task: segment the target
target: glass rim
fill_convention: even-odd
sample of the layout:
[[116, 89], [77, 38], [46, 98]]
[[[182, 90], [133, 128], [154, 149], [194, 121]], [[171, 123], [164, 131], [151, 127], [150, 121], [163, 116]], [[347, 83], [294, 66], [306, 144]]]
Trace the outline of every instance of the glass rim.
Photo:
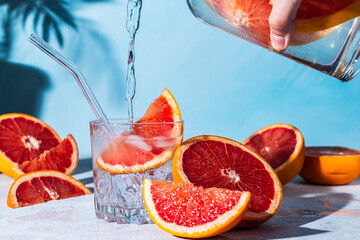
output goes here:
[[[109, 125], [119, 125], [123, 126], [138, 125], [151, 125], [170, 124], [183, 124], [185, 120], [166, 122], [154, 122], [148, 123], [144, 122], [140, 123], [135, 122], [131, 122], [129, 118], [109, 118], [109, 123], [103, 123], [98, 119], [92, 120], [91, 119], [90, 124], [99, 125], [104, 125], [108, 126]], [[140, 119], [141, 118], [134, 118], [134, 121], [136, 121]]]

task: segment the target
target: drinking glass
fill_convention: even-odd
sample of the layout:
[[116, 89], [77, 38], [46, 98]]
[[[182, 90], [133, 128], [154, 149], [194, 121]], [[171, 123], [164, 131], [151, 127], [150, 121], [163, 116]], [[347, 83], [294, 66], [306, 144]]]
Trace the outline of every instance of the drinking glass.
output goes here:
[[[359, 65], [357, 62], [360, 56], [360, 37], [359, 30], [360, 22], [359, 18], [355, 18], [342, 24], [329, 29], [312, 33], [302, 33], [298, 36], [298, 41], [291, 44], [285, 51], [277, 53], [310, 67], [334, 77], [342, 81], [348, 81], [355, 77], [359, 70]], [[249, 31], [246, 33], [234, 27], [234, 23], [238, 19], [225, 19], [219, 15], [207, 4], [210, 0], [187, 0], [188, 5], [193, 15], [201, 21], [217, 28], [235, 35], [245, 40], [265, 48], [269, 50], [274, 51], [269, 45], [256, 40]]]
[[[110, 119], [108, 123], [102, 123], [98, 120], [90, 121], [90, 128], [92, 159], [94, 179], [94, 202], [96, 217], [110, 222], [125, 223], [144, 224], [152, 222], [144, 206], [142, 195], [142, 183], [145, 178], [154, 180], [158, 179], [172, 181], [172, 166], [171, 162], [174, 152], [181, 142], [183, 135], [183, 121], [173, 122], [149, 123], [143, 123], [131, 122], [127, 119]], [[144, 172], [138, 165], [148, 164], [148, 159], [153, 159], [165, 162], [154, 167], [148, 166]]]

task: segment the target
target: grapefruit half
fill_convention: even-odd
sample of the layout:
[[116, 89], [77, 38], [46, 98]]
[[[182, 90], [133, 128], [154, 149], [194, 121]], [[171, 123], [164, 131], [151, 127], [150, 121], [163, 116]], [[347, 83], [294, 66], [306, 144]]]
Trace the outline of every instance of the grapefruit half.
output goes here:
[[13, 114], [5, 114], [0, 116], [0, 171], [13, 178], [16, 178], [23, 174], [31, 171], [44, 170], [57, 170], [67, 174], [71, 174], [77, 166], [78, 160], [78, 149], [75, 139], [70, 135], [62, 141], [55, 131], [49, 126], [40, 120], [32, 116], [24, 114], [15, 113]]
[[282, 199], [282, 186], [275, 172], [267, 162], [259, 155], [242, 144], [227, 138], [216, 136], [209, 136], [203, 135], [194, 137], [186, 141], [179, 146], [174, 155], [173, 162], [173, 177], [175, 182], [187, 182], [206, 188], [214, 187], [232, 189], [230, 190], [249, 191], [252, 195], [249, 207], [238, 227], [247, 228], [256, 226], [265, 222], [273, 216], [279, 209]]
[[140, 172], [157, 167], [165, 163], [172, 157], [175, 150], [182, 140], [183, 131], [180, 111], [177, 103], [175, 99], [168, 89], [164, 89], [159, 97], [151, 104], [142, 118], [138, 121], [134, 123], [134, 127], [130, 131], [122, 133], [121, 135], [109, 140], [109, 147], [102, 152], [100, 157], [97, 161], [98, 166], [104, 170], [113, 173], [127, 173]]
[[295, 127], [289, 124], [273, 124], [257, 131], [244, 141], [243, 144], [262, 156], [271, 166], [274, 169], [283, 185], [289, 182], [299, 174], [304, 164], [305, 152], [305, 148], [304, 139], [300, 131]]
[[218, 188], [208, 188], [196, 187], [188, 183], [176, 183], [159, 180], [154, 181], [145, 179], [143, 183], [143, 197], [146, 208], [152, 220], [163, 230], [179, 237], [196, 238], [201, 238], [208, 237], [223, 233], [237, 225], [242, 218], [248, 207], [250, 200], [250, 193]]
[[58, 200], [87, 194], [91, 194], [91, 191], [83, 184], [74, 178], [58, 171], [51, 170], [49, 171], [45, 170], [41, 171], [31, 172], [23, 175], [16, 179], [11, 186], [8, 194], [7, 205], [11, 208], [15, 208], [27, 206], [46, 202], [52, 200]]
[[360, 176], [360, 151], [358, 150], [343, 147], [327, 146], [322, 147], [306, 147], [305, 152], [306, 154], [304, 166], [300, 172], [300, 176], [306, 180], [313, 183], [329, 185], [340, 185], [347, 184], [353, 181]]
[[[212, 9], [230, 25], [245, 34], [248, 40], [266, 48], [271, 47], [270, 34], [269, 17], [272, 10], [272, 0], [204, 0]], [[303, 0], [298, 10], [296, 18], [296, 33], [312, 33], [321, 32], [314, 37], [312, 34], [306, 35], [302, 34], [295, 37], [294, 41], [296, 45], [309, 43], [325, 35], [323, 31], [329, 29], [355, 17], [359, 16], [360, 10], [360, 1], [356, 0]]]

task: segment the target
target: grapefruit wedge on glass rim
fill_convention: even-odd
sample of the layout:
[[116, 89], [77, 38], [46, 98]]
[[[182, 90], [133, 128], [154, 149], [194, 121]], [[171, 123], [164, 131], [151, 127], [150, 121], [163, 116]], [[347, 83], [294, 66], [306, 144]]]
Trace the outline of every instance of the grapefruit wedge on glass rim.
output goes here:
[[214, 187], [232, 189], [230, 190], [249, 191], [251, 194], [251, 199], [249, 207], [243, 218], [237, 226], [241, 228], [247, 228], [254, 227], [263, 223], [270, 219], [279, 209], [282, 199], [282, 186], [275, 172], [267, 162], [259, 155], [239, 142], [227, 138], [216, 136], [203, 135], [191, 138], [182, 143], [175, 152], [173, 160], [173, 178], [175, 182], [187, 182], [206, 188]]
[[[295, 45], [307, 44], [324, 36], [331, 32], [340, 24], [359, 16], [360, 10], [360, 1], [356, 0], [303, 0], [298, 10], [296, 18], [296, 32], [294, 38]], [[212, 9], [230, 25], [236, 29], [244, 33], [250, 41], [262, 46], [267, 47], [271, 46], [270, 41], [270, 35], [269, 18], [272, 8], [273, 0], [204, 0], [208, 6]]]
[[189, 183], [176, 183], [159, 180], [153, 181], [146, 178], [143, 183], [143, 195], [144, 203], [149, 215], [156, 225], [165, 231], [179, 237], [198, 238], [211, 237], [229, 230], [235, 226], [240, 222], [250, 203], [251, 193], [218, 188], [209, 188], [197, 187]]
[[22, 174], [34, 171], [43, 170], [56, 170], [71, 175], [76, 168], [78, 163], [78, 148], [75, 140], [70, 134], [62, 141], [56, 132], [52, 128], [42, 121], [32, 116], [18, 113], [6, 114], [0, 116], [0, 171], [9, 176], [16, 179]]
[[142, 118], [135, 122], [133, 127], [129, 132], [124, 132], [119, 136], [115, 136], [115, 138], [109, 139], [109, 146], [101, 154], [97, 161], [97, 165], [102, 169], [109, 172], [118, 174], [127, 173], [142, 172], [159, 166], [171, 159], [176, 148], [182, 142], [182, 134], [183, 130], [181, 122], [181, 114], [177, 102], [169, 90], [165, 88], [159, 97], [154, 100], [150, 105]]
[[243, 144], [262, 156], [271, 166], [274, 169], [283, 185], [289, 182], [299, 174], [304, 164], [305, 154], [305, 145], [302, 133], [295, 127], [289, 124], [273, 124], [261, 129], [257, 131], [244, 141]]
[[21, 176], [14, 181], [8, 193], [7, 205], [12, 208], [22, 207], [42, 203], [53, 200], [57, 200], [89, 194], [92, 192], [83, 184], [74, 178], [58, 171], [50, 170], [43, 170], [28, 173]]

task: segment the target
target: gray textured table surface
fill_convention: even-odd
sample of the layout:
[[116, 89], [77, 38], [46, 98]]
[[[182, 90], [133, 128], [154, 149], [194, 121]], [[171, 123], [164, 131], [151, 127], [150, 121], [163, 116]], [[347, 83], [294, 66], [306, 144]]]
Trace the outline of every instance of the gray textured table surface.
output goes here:
[[[263, 225], [251, 230], [232, 230], [211, 239], [349, 239], [360, 239], [360, 178], [348, 185], [340, 186], [322, 186], [306, 184], [301, 178], [297, 178], [284, 187], [284, 198], [279, 212], [271, 219]], [[103, 239], [180, 239], [163, 231], [153, 224], [143, 225], [120, 225], [116, 223], [108, 223], [95, 217], [93, 206], [93, 195], [84, 196], [40, 204], [17, 209], [11, 209], [6, 206], [7, 194], [13, 180], [5, 175], [0, 174], [0, 240], [55, 239], [65, 239], [69, 240], [86, 239]], [[80, 161], [79, 167], [73, 176], [85, 183], [88, 187], [92, 188], [92, 172], [89, 170], [90, 166], [88, 161]]]

